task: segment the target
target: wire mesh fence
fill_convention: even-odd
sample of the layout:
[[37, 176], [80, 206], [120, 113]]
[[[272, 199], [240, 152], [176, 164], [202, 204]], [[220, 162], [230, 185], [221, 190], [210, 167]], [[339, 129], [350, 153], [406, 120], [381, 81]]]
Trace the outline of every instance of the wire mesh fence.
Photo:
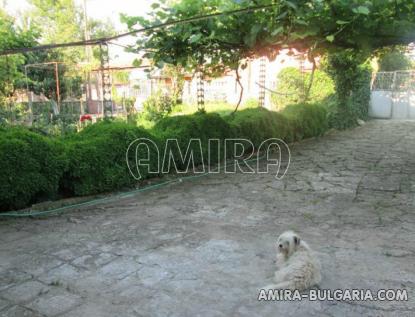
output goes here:
[[371, 101], [369, 107], [369, 115], [374, 118], [393, 119], [415, 119], [415, 70], [409, 70], [407, 71], [383, 72], [375, 73], [372, 78], [371, 91]]
[[398, 92], [409, 91], [415, 91], [415, 71], [411, 70], [406, 71], [382, 72], [375, 73], [372, 78], [371, 91], [394, 91]]

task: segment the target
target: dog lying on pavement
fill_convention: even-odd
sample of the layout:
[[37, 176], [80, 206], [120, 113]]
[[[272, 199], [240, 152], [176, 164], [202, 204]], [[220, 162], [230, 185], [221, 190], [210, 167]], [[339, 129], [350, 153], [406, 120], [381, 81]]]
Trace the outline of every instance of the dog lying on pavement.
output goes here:
[[277, 270], [275, 273], [275, 284], [266, 286], [265, 289], [282, 289], [303, 291], [317, 284], [321, 281], [321, 267], [320, 263], [307, 243], [300, 238], [299, 235], [292, 231], [286, 231], [279, 236], [277, 240], [277, 258], [276, 262], [277, 266]]

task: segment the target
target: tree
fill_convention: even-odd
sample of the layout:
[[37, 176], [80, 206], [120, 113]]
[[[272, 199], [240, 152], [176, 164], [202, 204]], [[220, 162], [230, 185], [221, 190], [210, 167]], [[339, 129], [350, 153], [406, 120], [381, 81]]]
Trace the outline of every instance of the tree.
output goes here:
[[[271, 96], [272, 103], [275, 105], [278, 110], [282, 110], [288, 105], [303, 102], [305, 101], [306, 88], [311, 80], [311, 75], [309, 72], [303, 73], [298, 68], [292, 67], [287, 67], [278, 72], [276, 83], [277, 83], [276, 90]], [[334, 93], [334, 84], [330, 77], [323, 70], [316, 70], [314, 76], [314, 83], [309, 92], [308, 101], [312, 103], [320, 102], [329, 96]]]
[[182, 102], [183, 92], [185, 81], [185, 72], [183, 68], [184, 67], [167, 64], [166, 64], [164, 68], [164, 73], [171, 79], [172, 83], [172, 95], [173, 103], [176, 104], [181, 104]]
[[[112, 22], [108, 19], [103, 21], [104, 20], [93, 19], [89, 18], [87, 23], [88, 25], [87, 27], [89, 31], [91, 38], [99, 38], [112, 36], [116, 34], [116, 31], [114, 26]], [[92, 57], [95, 58], [91, 61], [94, 66], [99, 66], [100, 62], [100, 52], [99, 47], [96, 46], [92, 48], [92, 53], [93, 51]], [[85, 23], [84, 21], [81, 23]]]
[[[165, 64], [169, 64], [170, 69], [180, 69], [191, 72], [198, 70], [212, 77], [218, 76], [228, 69], [238, 70], [239, 65], [239, 61], [243, 58], [245, 49], [242, 45], [232, 45], [236, 39], [228, 38], [236, 34], [229, 34], [226, 29], [218, 28], [218, 24], [213, 20], [205, 20], [192, 23], [174, 26], [165, 30], [161, 29], [157, 30], [153, 33], [145, 34], [149, 37], [137, 40], [138, 47], [144, 47], [149, 49], [144, 55], [144, 58], [149, 58], [154, 60], [156, 66], [162, 68]], [[122, 19], [128, 26], [131, 30], [137, 23], [144, 27], [149, 26], [157, 22], [162, 22], [173, 19], [186, 18], [201, 14], [207, 14], [214, 13], [220, 6], [223, 1], [213, 0], [208, 2], [184, 0], [170, 7], [166, 6], [163, 0], [153, 5], [154, 12], [150, 13], [150, 18], [146, 19], [139, 17], [133, 17], [123, 16]], [[235, 6], [229, 1], [227, 1], [226, 6]]]
[[[83, 39], [82, 22], [82, 18], [81, 9], [75, 4], [74, 0], [30, 0], [29, 2], [33, 5], [33, 9], [29, 14], [31, 17], [33, 22], [38, 28], [42, 30], [42, 41], [45, 43], [64, 43]], [[83, 59], [84, 55], [83, 49], [78, 47], [73, 48], [61, 49], [58, 50], [64, 58], [66, 62], [76, 63]]]
[[[30, 52], [0, 57], [0, 103], [3, 109], [6, 104], [10, 108], [8, 112], [12, 113], [13, 97], [17, 89], [27, 89], [37, 94], [42, 94], [52, 100], [58, 101], [58, 87], [61, 101], [68, 96], [80, 98], [84, 71], [76, 65], [84, 59], [86, 53], [82, 47], [77, 48], [57, 49]], [[18, 21], [10, 17], [4, 12], [0, 10], [0, 50], [34, 46], [41, 44], [49, 44], [76, 41], [84, 39], [84, 34], [81, 30], [83, 19], [80, 8], [75, 4], [74, 0], [29, 0], [33, 7], [30, 11], [24, 12]], [[91, 30], [92, 38], [114, 34], [114, 29], [111, 23], [90, 19], [87, 26]], [[99, 48], [95, 48], [92, 55], [97, 57], [91, 61], [91, 65], [86, 66], [85, 70], [91, 69], [99, 64]], [[50, 62], [57, 62], [59, 81], [58, 86], [54, 65]]]
[[[409, 43], [415, 41], [415, 2], [411, 0], [386, 1], [336, 0], [331, 1], [309, 0], [282, 0], [278, 1], [256, 0], [255, 5], [269, 5], [266, 8], [245, 13], [223, 15], [212, 18], [177, 24], [167, 27], [149, 31], [137, 40], [136, 51], [147, 49], [143, 57], [153, 59], [157, 66], [162, 67], [164, 63], [179, 65], [191, 70], [202, 69], [211, 76], [221, 74], [229, 68], [237, 71], [239, 67], [245, 67], [247, 59], [263, 56], [267, 56], [272, 60], [283, 48], [292, 48], [308, 54], [308, 58], [313, 62], [314, 56], [351, 49], [367, 57], [377, 50], [387, 46]], [[183, 0], [172, 2], [158, 0], [152, 6], [153, 10], [148, 18], [123, 16], [123, 20], [131, 31], [138, 26], [146, 27], [156, 24], [253, 6], [253, 0], [215, 0], [203, 1]]]
[[[60, 51], [40, 51], [38, 52], [25, 54], [26, 58], [26, 62], [27, 86], [29, 90], [39, 95], [42, 94], [49, 99], [57, 101], [63, 100], [67, 97], [71, 97], [80, 98], [82, 93], [81, 90], [82, 77], [76, 72], [78, 71], [69, 68], [73, 65], [69, 65], [59, 62], [64, 58]], [[58, 98], [57, 83], [59, 88], [59, 98]], [[55, 72], [55, 66], [57, 69], [57, 75]]]
[[[0, 56], [0, 105], [3, 109], [5, 105], [10, 99], [18, 88], [24, 86], [24, 72], [22, 72], [22, 64], [23, 66], [27, 58], [22, 54], [17, 54], [13, 55]], [[36, 29], [23, 29], [18, 26], [13, 19], [2, 10], [0, 10], [0, 50], [13, 48], [28, 47], [36, 45], [39, 34]]]
[[[29, 14], [32, 18], [33, 23], [42, 31], [42, 41], [48, 44], [70, 42], [85, 39], [85, 33], [82, 26], [85, 24], [83, 13], [80, 7], [76, 4], [74, 0], [29, 0], [33, 7]], [[69, 94], [74, 97], [80, 97], [83, 71], [76, 65], [85, 59], [85, 50], [82, 46], [73, 48], [57, 49], [29, 54], [28, 64], [42, 63], [54, 61], [60, 62], [59, 67], [59, 88], [62, 100]], [[54, 69], [50, 67], [43, 68], [30, 68], [28, 74], [30, 78], [29, 89], [37, 93], [42, 93], [49, 98], [57, 100], [56, 77], [54, 73]], [[92, 19], [88, 19], [88, 23], [87, 28], [92, 37], [101, 37], [113, 35], [115, 31], [111, 22]], [[87, 72], [94, 67], [98, 67], [99, 63], [99, 48], [97, 47], [92, 49], [90, 64], [84, 67]]]
[[395, 48], [385, 50], [382, 52], [380, 54], [378, 62], [380, 71], [390, 71], [407, 70], [413, 68], [413, 62], [409, 57], [405, 55], [405, 50], [401, 48], [397, 48], [393, 47]]
[[[415, 40], [415, 2], [410, 0], [403, 0], [392, 2], [379, 0], [366, 2], [356, 0], [350, 1], [339, 0], [333, 1], [304, 0], [292, 1], [259, 1], [255, 4], [274, 5], [268, 8], [244, 14], [232, 14], [176, 25], [146, 32], [145, 37], [138, 40], [137, 50], [143, 47], [152, 51], [145, 54], [159, 63], [180, 64], [184, 66], [196, 67], [201, 61], [213, 71], [219, 64], [227, 68], [242, 59], [266, 55], [272, 58], [283, 48], [294, 48], [305, 52], [311, 49], [317, 52], [350, 48], [370, 53], [379, 48], [396, 44], [406, 44]], [[203, 1], [181, 0], [169, 6], [165, 0], [160, 0], [153, 4], [153, 9], [148, 18], [123, 16], [123, 20], [132, 31], [137, 25], [144, 27], [165, 22], [252, 6], [252, 1], [215, 0]]]

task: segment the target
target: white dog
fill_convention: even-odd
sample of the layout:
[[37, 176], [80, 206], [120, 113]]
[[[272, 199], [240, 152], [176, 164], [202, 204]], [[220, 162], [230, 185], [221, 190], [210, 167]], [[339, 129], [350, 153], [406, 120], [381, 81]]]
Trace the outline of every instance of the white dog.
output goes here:
[[265, 288], [270, 289], [282, 289], [297, 290], [301, 291], [309, 288], [314, 285], [318, 284], [321, 280], [320, 267], [321, 269], [320, 262], [315, 257], [312, 251], [306, 242], [302, 241], [298, 235], [292, 231], [286, 231], [279, 236], [277, 242], [277, 270], [275, 273], [275, 280], [276, 284], [270, 285]]

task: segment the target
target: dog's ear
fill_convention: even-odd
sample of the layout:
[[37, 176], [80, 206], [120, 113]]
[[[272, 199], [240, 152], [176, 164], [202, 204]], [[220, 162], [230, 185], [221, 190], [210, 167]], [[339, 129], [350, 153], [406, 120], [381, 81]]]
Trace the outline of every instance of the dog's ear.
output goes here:
[[298, 236], [294, 236], [294, 241], [295, 245], [299, 245], [300, 243], [300, 238]]

